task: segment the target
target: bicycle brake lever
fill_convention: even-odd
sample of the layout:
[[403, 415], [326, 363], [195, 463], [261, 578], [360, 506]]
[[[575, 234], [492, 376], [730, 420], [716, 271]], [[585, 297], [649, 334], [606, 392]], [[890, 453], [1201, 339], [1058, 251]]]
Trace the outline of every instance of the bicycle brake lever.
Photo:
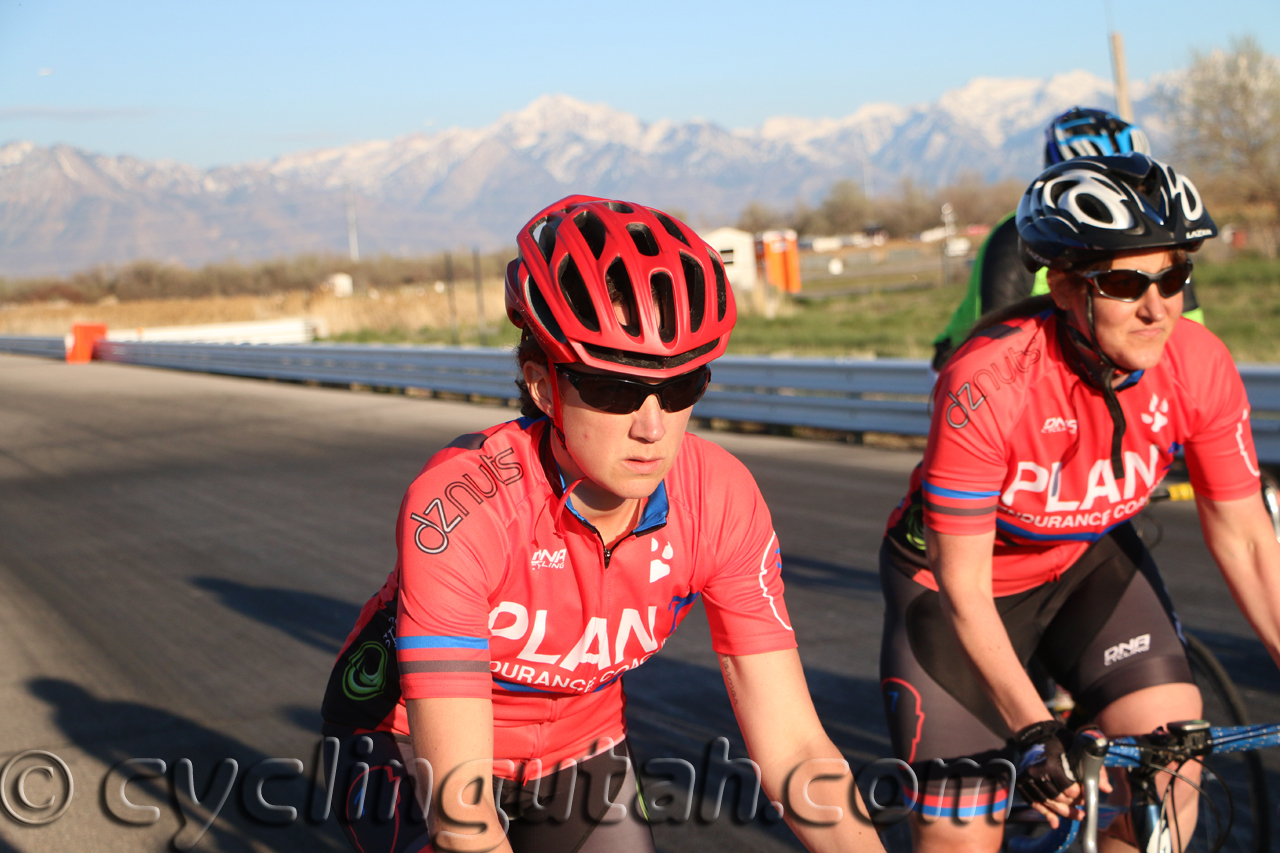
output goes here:
[[1081, 844], [1083, 853], [1098, 853], [1097, 833], [1100, 798], [1100, 774], [1110, 745], [1106, 736], [1096, 729], [1085, 729], [1078, 733], [1072, 751], [1078, 753], [1077, 775], [1084, 790], [1084, 819], [1082, 827]]

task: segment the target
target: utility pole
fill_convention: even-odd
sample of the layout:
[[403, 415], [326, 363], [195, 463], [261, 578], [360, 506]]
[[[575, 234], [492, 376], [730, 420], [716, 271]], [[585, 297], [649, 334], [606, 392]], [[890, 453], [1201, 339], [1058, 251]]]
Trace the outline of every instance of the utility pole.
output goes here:
[[482, 278], [480, 249], [477, 245], [473, 250], [473, 258], [478, 334], [481, 346], [487, 346], [487, 322], [485, 314]]
[[452, 333], [452, 343], [456, 346], [460, 345], [460, 340], [456, 304], [454, 274], [451, 253], [446, 252], [444, 256], [446, 271], [446, 283], [448, 298], [448, 304]]
[[1114, 29], [1110, 34], [1110, 44], [1118, 115], [1127, 122], [1133, 122], [1133, 112], [1129, 94], [1126, 65], [1122, 34]]
[[348, 191], [346, 209], [348, 234], [349, 252], [350, 260], [354, 263], [359, 263], [359, 251], [355, 208], [353, 195]]

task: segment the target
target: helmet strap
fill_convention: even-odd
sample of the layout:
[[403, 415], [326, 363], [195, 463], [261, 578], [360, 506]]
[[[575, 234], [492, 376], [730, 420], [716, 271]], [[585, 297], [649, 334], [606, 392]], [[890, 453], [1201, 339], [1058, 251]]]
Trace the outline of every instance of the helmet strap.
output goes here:
[[552, 402], [551, 423], [556, 436], [565, 452], [574, 463], [580, 471], [586, 471], [584, 467], [576, 458], [568, 445], [563, 428], [563, 403], [559, 383], [559, 376], [554, 362], [548, 361], [549, 368]]
[[1074, 371], [1101, 392], [1113, 425], [1110, 455], [1113, 477], [1123, 479], [1122, 440], [1127, 428], [1126, 418], [1120, 405], [1113, 382], [1119, 366], [1102, 350], [1097, 338], [1092, 287], [1086, 286], [1086, 316], [1089, 333], [1087, 337], [1072, 326], [1065, 311], [1057, 308], [1060, 334], [1059, 338], [1062, 349]]
[[562, 401], [559, 389], [559, 376], [554, 362], [548, 360], [547, 364], [549, 369], [549, 383], [551, 392], [552, 408], [550, 417], [554, 431], [564, 449], [569, 452], [563, 429], [563, 422]]

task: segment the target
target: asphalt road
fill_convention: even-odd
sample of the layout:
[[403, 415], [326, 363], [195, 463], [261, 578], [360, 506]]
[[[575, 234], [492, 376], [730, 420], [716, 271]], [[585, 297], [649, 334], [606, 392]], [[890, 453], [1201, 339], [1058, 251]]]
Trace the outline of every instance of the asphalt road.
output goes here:
[[[267, 798], [304, 812], [291, 822], [271, 826], [245, 812], [242, 774], [265, 758], [296, 758], [312, 771], [318, 739], [318, 706], [334, 656], [364, 602], [392, 567], [394, 518], [404, 489], [432, 452], [456, 436], [511, 416], [512, 410], [96, 363], [79, 367], [35, 358], [0, 356], [0, 720], [0, 756], [45, 749], [65, 760], [76, 789], [67, 813], [49, 825], [29, 826], [0, 815], [0, 851], [156, 851], [191, 840], [172, 790], [181, 759], [192, 761], [196, 798], [208, 805], [207, 787], [219, 762], [234, 758], [239, 772], [232, 794], [196, 850], [347, 851], [333, 824], [307, 820], [308, 778], [268, 781]], [[856, 766], [890, 753], [876, 684], [881, 614], [876, 557], [885, 518], [903, 491], [916, 454], [770, 437], [707, 433], [748, 463], [770, 504], [783, 547], [787, 599], [814, 697], [828, 730]], [[714, 737], [729, 737], [733, 756], [744, 755], [699, 609], [652, 662], [626, 678], [632, 743], [640, 758], [684, 757], [699, 765]], [[1209, 559], [1188, 505], [1166, 505], [1153, 511], [1164, 521], [1165, 541], [1156, 554], [1186, 623], [1214, 648], [1244, 692], [1255, 719], [1280, 719], [1280, 677], [1238, 613]], [[725, 815], [715, 822], [659, 826], [656, 837], [664, 851], [798, 849], [788, 830], [761, 817], [744, 825]], [[128, 823], [107, 813], [119, 781], [106, 785], [108, 770], [129, 758], [163, 758], [168, 775], [129, 783], [130, 802], [159, 809], [152, 824]], [[35, 770], [26, 777], [27, 798], [36, 805], [57, 794], [61, 781]], [[17, 774], [32, 758], [14, 765], [5, 790], [13, 803]], [[149, 816], [136, 809], [123, 814], [136, 822]]]

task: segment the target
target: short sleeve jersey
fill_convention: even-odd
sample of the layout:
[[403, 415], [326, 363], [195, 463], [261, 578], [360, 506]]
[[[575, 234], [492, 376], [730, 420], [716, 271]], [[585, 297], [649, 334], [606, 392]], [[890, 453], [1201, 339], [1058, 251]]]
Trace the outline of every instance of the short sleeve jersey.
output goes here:
[[[1112, 424], [1102, 393], [1076, 374], [1063, 358], [1055, 313], [1050, 312], [992, 327], [969, 341], [947, 364], [935, 385], [930, 437], [922, 464], [913, 475], [909, 493], [890, 518], [888, 535], [923, 561], [918, 524], [947, 534], [981, 534], [995, 530], [993, 589], [996, 596], [1018, 593], [1057, 578], [1092, 543], [1142, 510], [1179, 451], [1184, 451], [1196, 493], [1217, 501], [1241, 498], [1257, 492], [1259, 472], [1249, 422], [1249, 407], [1243, 383], [1225, 345], [1202, 325], [1180, 318], [1157, 366], [1128, 376], [1117, 394], [1127, 425], [1122, 444], [1123, 476], [1114, 476], [1110, 455]], [[923, 568], [915, 579], [936, 590], [936, 580]]]
[[539, 759], [548, 773], [561, 759], [581, 757], [600, 738], [620, 739], [625, 733], [621, 676], [659, 651], [698, 597], [703, 599], [716, 652], [740, 656], [796, 647], [783, 597], [780, 549], [764, 499], [747, 469], [725, 450], [687, 434], [670, 472], [646, 503], [637, 527], [608, 551], [594, 529], [575, 511], [550, 450], [546, 419], [521, 419], [461, 438], [433, 457], [407, 491], [397, 525], [398, 563], [381, 590], [366, 606], [346, 645], [350, 646], [377, 611], [394, 607], [394, 643], [402, 697], [376, 728], [408, 734], [404, 698], [491, 697], [495, 724], [495, 758], [522, 763]]

